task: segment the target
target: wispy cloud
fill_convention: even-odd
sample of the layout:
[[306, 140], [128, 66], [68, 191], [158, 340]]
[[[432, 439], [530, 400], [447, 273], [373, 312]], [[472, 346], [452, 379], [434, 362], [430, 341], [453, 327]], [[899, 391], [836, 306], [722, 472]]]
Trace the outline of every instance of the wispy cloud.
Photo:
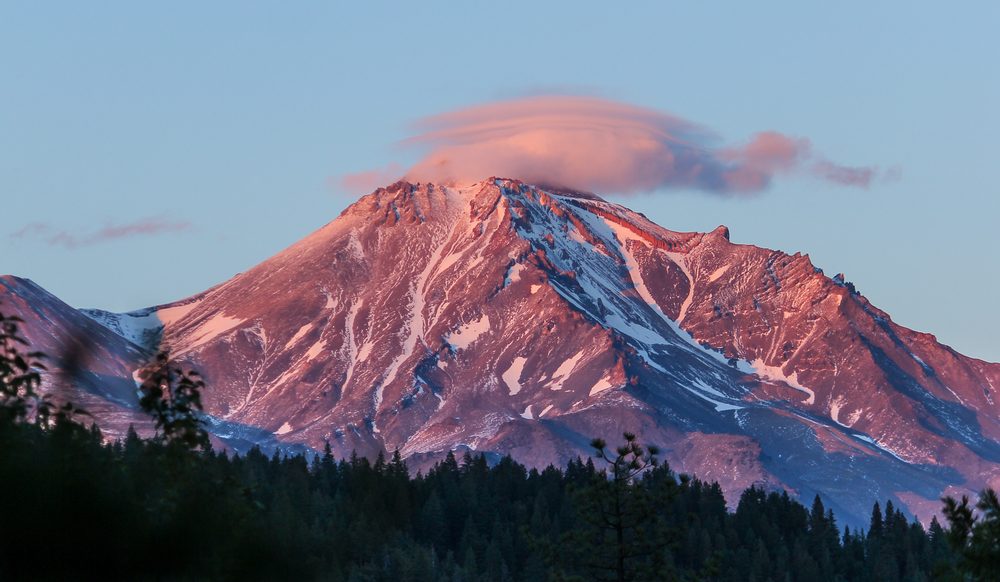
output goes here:
[[399, 179], [404, 173], [403, 167], [397, 164], [390, 164], [384, 168], [349, 174], [342, 177], [339, 185], [348, 192], [354, 194], [367, 193], [377, 188], [393, 182]]
[[[875, 179], [887, 175], [875, 166], [854, 167], [837, 164], [816, 153], [808, 139], [790, 136], [774, 131], [761, 131], [742, 144], [725, 145], [717, 134], [702, 126], [667, 113], [594, 97], [572, 96], [537, 96], [471, 107], [427, 118], [416, 124], [417, 134], [402, 143], [425, 153], [422, 159], [404, 174], [410, 180], [438, 182], [476, 180], [491, 176], [518, 178], [529, 182], [609, 193], [627, 193], [682, 188], [725, 194], [755, 193], [766, 189], [777, 176], [799, 174], [843, 186], [867, 188]], [[358, 186], [367, 178], [385, 179], [392, 172], [381, 171], [351, 175], [343, 183]]]
[[[869, 167], [854, 167], [844, 166], [822, 159], [815, 162], [811, 168], [811, 172], [816, 176], [831, 182], [846, 186], [853, 186], [867, 188], [880, 173], [877, 169]], [[886, 177], [891, 177], [892, 173], [886, 172], [881, 174]]]
[[151, 217], [128, 223], [118, 224], [110, 223], [97, 230], [90, 232], [72, 232], [68, 230], [56, 228], [47, 223], [38, 222], [29, 224], [10, 235], [11, 239], [29, 239], [40, 240], [50, 245], [73, 249], [102, 243], [115, 240], [137, 237], [145, 237], [168, 233], [187, 231], [191, 229], [191, 223], [184, 221], [173, 221], [157, 217]]

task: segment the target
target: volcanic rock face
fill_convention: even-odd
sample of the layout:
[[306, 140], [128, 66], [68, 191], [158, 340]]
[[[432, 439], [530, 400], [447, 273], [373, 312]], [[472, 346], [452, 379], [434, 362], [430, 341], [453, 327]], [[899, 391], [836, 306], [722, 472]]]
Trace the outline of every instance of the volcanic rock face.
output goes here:
[[85, 404], [102, 406], [98, 420], [119, 434], [135, 416], [131, 374], [160, 341], [206, 376], [205, 403], [216, 433], [233, 447], [272, 439], [319, 449], [328, 441], [339, 455], [398, 449], [417, 466], [457, 447], [510, 455], [533, 466], [560, 462], [587, 452], [589, 439], [599, 436], [613, 443], [623, 430], [637, 431], [644, 441], [659, 444], [675, 469], [720, 482], [731, 500], [752, 483], [785, 488], [808, 499], [818, 491], [850, 524], [864, 520], [874, 499], [891, 497], [925, 518], [935, 511], [940, 494], [1000, 484], [1000, 410], [996, 401], [1000, 366], [964, 357], [928, 336], [900, 327], [840, 279], [829, 279], [802, 256], [731, 243], [724, 226], [706, 234], [669, 232], [626, 208], [586, 194], [542, 189], [509, 180], [494, 179], [461, 188], [399, 182], [362, 198], [334, 221], [261, 265], [191, 299], [126, 315], [87, 310], [90, 320], [24, 280], [0, 278], [0, 308], [23, 316], [33, 341], [69, 331], [85, 336], [102, 350], [87, 371], [95, 375]]

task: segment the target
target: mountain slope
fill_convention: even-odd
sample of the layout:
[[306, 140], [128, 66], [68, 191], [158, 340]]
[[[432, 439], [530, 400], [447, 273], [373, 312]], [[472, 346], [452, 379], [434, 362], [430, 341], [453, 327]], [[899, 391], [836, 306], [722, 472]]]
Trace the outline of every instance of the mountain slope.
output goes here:
[[494, 179], [459, 188], [401, 182], [362, 198], [334, 221], [261, 265], [187, 301], [129, 314], [87, 313], [132, 345], [163, 342], [207, 376], [206, 410], [222, 422], [265, 429], [284, 442], [319, 448], [327, 441], [342, 455], [398, 449], [418, 466], [457, 446], [508, 455], [538, 466], [588, 452], [588, 440], [631, 430], [662, 446], [674, 467], [721, 483], [730, 497], [754, 482], [788, 489], [806, 497], [822, 492], [847, 519], [863, 521], [874, 498], [893, 497], [919, 515], [930, 515], [943, 491], [978, 488], [998, 481], [1000, 430], [995, 388], [1000, 382], [1000, 366], [961, 356], [928, 336], [901, 328], [839, 278], [827, 278], [806, 257], [732, 243], [724, 226], [709, 233], [678, 233], [661, 228], [637, 213], [587, 194], [532, 187], [515, 181]]

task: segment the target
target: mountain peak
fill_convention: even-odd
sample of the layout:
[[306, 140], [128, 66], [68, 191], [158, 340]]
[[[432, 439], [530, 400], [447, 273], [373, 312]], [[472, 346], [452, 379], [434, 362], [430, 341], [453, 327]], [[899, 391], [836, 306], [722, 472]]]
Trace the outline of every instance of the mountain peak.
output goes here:
[[721, 237], [728, 241], [730, 240], [730, 231], [728, 227], [724, 225], [720, 225], [711, 231], [708, 235], [712, 235]]
[[470, 182], [446, 182], [442, 183], [426, 182], [412, 182], [404, 178], [384, 187], [377, 188], [372, 194], [379, 194], [383, 193], [394, 194], [399, 193], [408, 194], [421, 189], [430, 191], [448, 189], [463, 192], [478, 192], [493, 186], [508, 190], [521, 191], [527, 188], [545, 192], [563, 197], [603, 201], [601, 197], [594, 193], [557, 186], [544, 184], [531, 184], [518, 179], [493, 176], [481, 180]]

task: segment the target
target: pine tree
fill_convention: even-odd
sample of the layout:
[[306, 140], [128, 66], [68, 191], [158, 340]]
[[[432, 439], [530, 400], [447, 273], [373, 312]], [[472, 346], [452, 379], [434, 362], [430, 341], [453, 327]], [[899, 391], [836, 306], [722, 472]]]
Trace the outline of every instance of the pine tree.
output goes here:
[[960, 503], [949, 497], [943, 498], [944, 506], [943, 512], [950, 525], [948, 535], [952, 546], [959, 555], [958, 568], [974, 580], [995, 580], [1000, 572], [1000, 499], [993, 489], [987, 488], [981, 492], [975, 507], [980, 513], [976, 516], [967, 496], [963, 496]]
[[596, 457], [607, 463], [606, 472], [596, 474], [585, 487], [577, 492], [578, 514], [581, 524], [587, 526], [576, 531], [570, 536], [582, 552], [579, 562], [594, 580], [614, 580], [618, 582], [633, 580], [656, 580], [665, 578], [663, 554], [666, 544], [666, 534], [659, 511], [663, 506], [656, 497], [656, 490], [640, 479], [643, 474], [659, 465], [657, 447], [641, 447], [633, 433], [624, 433], [624, 444], [611, 453], [602, 439], [595, 439], [592, 443]]
[[883, 518], [879, 503], [875, 502], [872, 512], [868, 534], [869, 539], [880, 539], [884, 533], [884, 527]]

